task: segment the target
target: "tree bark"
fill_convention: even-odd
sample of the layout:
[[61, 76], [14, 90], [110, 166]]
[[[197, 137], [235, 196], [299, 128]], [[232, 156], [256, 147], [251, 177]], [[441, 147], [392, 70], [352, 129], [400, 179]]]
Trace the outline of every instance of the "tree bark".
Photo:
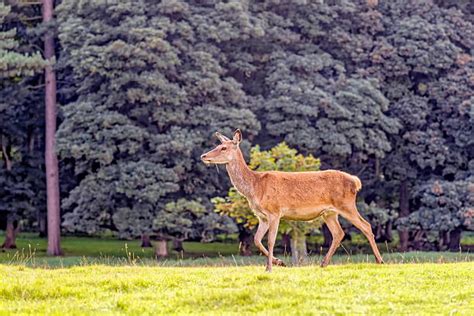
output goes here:
[[389, 220], [386, 225], [385, 227], [385, 231], [386, 241], [391, 242], [393, 241], [393, 221], [391, 220]]
[[7, 224], [5, 234], [5, 238], [4, 242], [1, 246], [0, 248], [9, 249], [15, 249], [17, 248], [16, 243], [16, 237], [19, 231], [19, 225], [17, 221], [11, 220], [11, 218], [7, 219]]
[[252, 254], [251, 248], [253, 241], [253, 236], [248, 230], [244, 228], [245, 229], [240, 230], [239, 235], [239, 254], [242, 256], [251, 256]]
[[178, 252], [184, 252], [183, 241], [183, 240], [178, 238], [174, 238], [173, 241], [173, 250], [177, 251]]
[[282, 245], [284, 252], [285, 257], [288, 253], [291, 253], [291, 237], [289, 234], [285, 233], [283, 233], [282, 236]]
[[[399, 214], [399, 218], [407, 217], [410, 213], [409, 208], [409, 202], [408, 181], [404, 180], [400, 183], [399, 198], [399, 208], [400, 206]], [[405, 229], [398, 229], [399, 239], [400, 241], [399, 250], [403, 252], [407, 251], [408, 249], [409, 232]]]
[[166, 239], [156, 240], [154, 249], [155, 251], [155, 256], [157, 259], [166, 257], [168, 256], [167, 241], [165, 240]]
[[291, 233], [291, 247], [292, 261], [293, 265], [299, 265], [307, 261], [307, 252], [306, 237], [304, 233], [296, 229], [293, 229]]
[[39, 211], [38, 214], [38, 229], [39, 237], [43, 238], [47, 237], [47, 223], [46, 214], [43, 214], [45, 213]]
[[450, 232], [446, 231], [441, 231], [439, 234], [438, 242], [437, 247], [438, 247], [438, 251], [443, 251], [450, 247]]
[[460, 245], [462, 230], [461, 228], [457, 228], [449, 233], [449, 250], [455, 252], [457, 252], [461, 250], [461, 243]]
[[141, 247], [144, 248], [149, 248], [153, 247], [152, 242], [151, 244], [150, 236], [147, 234], [142, 234], [141, 237]]
[[375, 228], [375, 240], [378, 242], [382, 242], [386, 241], [384, 239], [383, 228], [381, 224], [377, 224], [377, 226]]
[[[46, 131], [45, 140], [45, 155], [47, 194], [47, 211], [48, 233], [48, 243], [47, 254], [55, 256], [63, 254], [60, 247], [60, 203], [58, 162], [55, 147], [55, 140], [57, 113], [56, 102], [56, 79], [55, 72], [52, 65], [55, 55], [55, 46], [53, 34], [47, 32], [44, 38], [44, 57], [49, 63], [45, 68], [45, 127]], [[43, 22], [46, 23], [52, 21], [54, 8], [53, 0], [42, 0], [43, 4]]]
[[3, 155], [3, 157], [5, 161], [5, 166], [7, 171], [11, 171], [12, 169], [12, 163], [9, 157], [9, 153], [8, 152], [5, 138], [4, 138], [2, 134], [1, 139], [1, 147]]

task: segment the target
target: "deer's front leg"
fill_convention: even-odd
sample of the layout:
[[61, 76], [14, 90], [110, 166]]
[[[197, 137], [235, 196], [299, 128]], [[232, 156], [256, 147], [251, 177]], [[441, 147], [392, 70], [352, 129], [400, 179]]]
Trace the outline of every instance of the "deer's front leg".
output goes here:
[[279, 225], [280, 218], [275, 216], [276, 217], [271, 217], [268, 219], [269, 225], [268, 240], [268, 251], [267, 262], [266, 271], [271, 273], [272, 269], [272, 264], [275, 258], [273, 256], [273, 252]]
[[[259, 249], [267, 258], [269, 253], [262, 243], [262, 240], [269, 228], [269, 226], [268, 222], [263, 220], [264, 219], [259, 218], [259, 223], [256, 234], [255, 234], [254, 238], [254, 242], [258, 249]], [[277, 258], [273, 258], [272, 263], [273, 261], [273, 264], [281, 266], [285, 266], [284, 262], [281, 260]]]

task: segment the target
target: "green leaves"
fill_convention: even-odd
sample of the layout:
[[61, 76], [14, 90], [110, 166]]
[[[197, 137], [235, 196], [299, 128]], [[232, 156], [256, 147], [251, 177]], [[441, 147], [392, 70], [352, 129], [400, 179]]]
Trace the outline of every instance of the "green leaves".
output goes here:
[[460, 227], [464, 229], [472, 229], [473, 218], [473, 214], [472, 210], [474, 205], [473, 192], [472, 177], [465, 180], [457, 181], [442, 181], [434, 180], [422, 185], [417, 188], [416, 196], [420, 202], [418, 210], [412, 213], [408, 218], [401, 220], [399, 224], [403, 227], [415, 230], [420, 229], [428, 231], [451, 231]]
[[[148, 1], [106, 3], [63, 0], [57, 9], [58, 33], [61, 49], [57, 66], [61, 84], [62, 115], [57, 142], [64, 170], [71, 177], [65, 180], [64, 208], [67, 225], [81, 231], [116, 227], [122, 236], [136, 236], [141, 230], [150, 231], [155, 221], [157, 230], [177, 237], [180, 233], [176, 230], [166, 232], [166, 226], [177, 227], [180, 215], [193, 219], [182, 224], [195, 238], [210, 239], [213, 231], [231, 229], [227, 217], [217, 217], [211, 210], [209, 197], [228, 194], [224, 200], [214, 199], [215, 204], [241, 224], [255, 225], [253, 216], [234, 190], [227, 191], [229, 183], [225, 175], [203, 165], [198, 157], [216, 141], [210, 137], [217, 130], [228, 133], [239, 127], [246, 136], [242, 146], [245, 151], [254, 142], [272, 150], [264, 151], [255, 146], [251, 151], [251, 167], [257, 170], [305, 171], [320, 169], [319, 156], [330, 167], [358, 174], [364, 180], [361, 207], [374, 223], [386, 226], [395, 217], [399, 181], [409, 181], [410, 188], [422, 186], [436, 179], [449, 182], [464, 181], [472, 171], [473, 117], [472, 79], [474, 68], [470, 52], [474, 42], [471, 20], [466, 8], [451, 10], [436, 2], [387, 2], [370, 9], [353, 1], [320, 3], [303, 1], [228, 2]], [[0, 111], [37, 103], [28, 90], [9, 89], [0, 105]], [[17, 51], [13, 27], [2, 33], [4, 65], [14, 64]], [[198, 216], [190, 205], [183, 207], [183, 200], [202, 204], [208, 211]], [[27, 133], [14, 124], [7, 124], [8, 136]], [[410, 209], [417, 210], [420, 206], [418, 197], [410, 199]], [[9, 84], [24, 80], [14, 75]], [[33, 67], [26, 64], [21, 73], [26, 73]], [[170, 203], [176, 203], [170, 210], [165, 207]], [[100, 224], [92, 223], [98, 217]]]

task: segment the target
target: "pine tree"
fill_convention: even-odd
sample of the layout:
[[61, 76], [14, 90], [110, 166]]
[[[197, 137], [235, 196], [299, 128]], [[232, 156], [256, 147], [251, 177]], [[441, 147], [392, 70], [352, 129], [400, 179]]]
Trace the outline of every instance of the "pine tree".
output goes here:
[[159, 3], [151, 1], [139, 1], [132, 3], [85, 3], [74, 1], [63, 1], [59, 8], [59, 36], [63, 50], [60, 61], [61, 67], [70, 70], [72, 79], [62, 91], [76, 90], [76, 97], [63, 106], [64, 120], [58, 132], [58, 146], [62, 159], [74, 166], [74, 176], [79, 180], [62, 202], [66, 212], [64, 225], [68, 230], [96, 233], [103, 229], [117, 229], [121, 237], [131, 238], [152, 232], [153, 220], [161, 215], [167, 204], [186, 196], [205, 199], [214, 192], [220, 190], [216, 174], [205, 168], [199, 161], [199, 155], [209, 143], [208, 136], [211, 131], [232, 126], [240, 126], [256, 134], [259, 127], [254, 115], [249, 109], [251, 101], [242, 91], [240, 86], [220, 65], [218, 43], [222, 40], [232, 41], [228, 36], [242, 36], [249, 31], [241, 30], [239, 35], [220, 25], [232, 20], [237, 22], [242, 14], [223, 4], [214, 9], [179, 1]]
[[0, 33], [0, 175], [0, 220], [6, 230], [6, 238], [1, 247], [6, 248], [16, 248], [15, 239], [19, 229], [19, 223], [24, 221], [24, 226], [30, 226], [31, 222], [24, 220], [35, 218], [37, 212], [44, 209], [44, 175], [42, 171], [42, 140], [41, 133], [43, 126], [41, 110], [41, 99], [42, 93], [38, 86], [40, 79], [39, 74], [47, 64], [32, 44], [35, 37], [28, 33], [29, 29], [17, 16], [23, 14], [29, 14], [29, 8], [16, 8], [0, 3], [0, 21], [2, 26]]

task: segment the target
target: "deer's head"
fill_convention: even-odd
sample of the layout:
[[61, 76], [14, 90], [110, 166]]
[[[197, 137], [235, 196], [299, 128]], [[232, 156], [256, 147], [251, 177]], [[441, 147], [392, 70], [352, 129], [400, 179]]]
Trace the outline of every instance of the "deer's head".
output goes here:
[[234, 133], [232, 140], [218, 132], [215, 133], [216, 137], [220, 140], [221, 144], [216, 147], [212, 150], [208, 152], [201, 155], [201, 159], [204, 163], [209, 164], [226, 164], [236, 159], [239, 149], [239, 145], [242, 139], [242, 133], [238, 128]]

